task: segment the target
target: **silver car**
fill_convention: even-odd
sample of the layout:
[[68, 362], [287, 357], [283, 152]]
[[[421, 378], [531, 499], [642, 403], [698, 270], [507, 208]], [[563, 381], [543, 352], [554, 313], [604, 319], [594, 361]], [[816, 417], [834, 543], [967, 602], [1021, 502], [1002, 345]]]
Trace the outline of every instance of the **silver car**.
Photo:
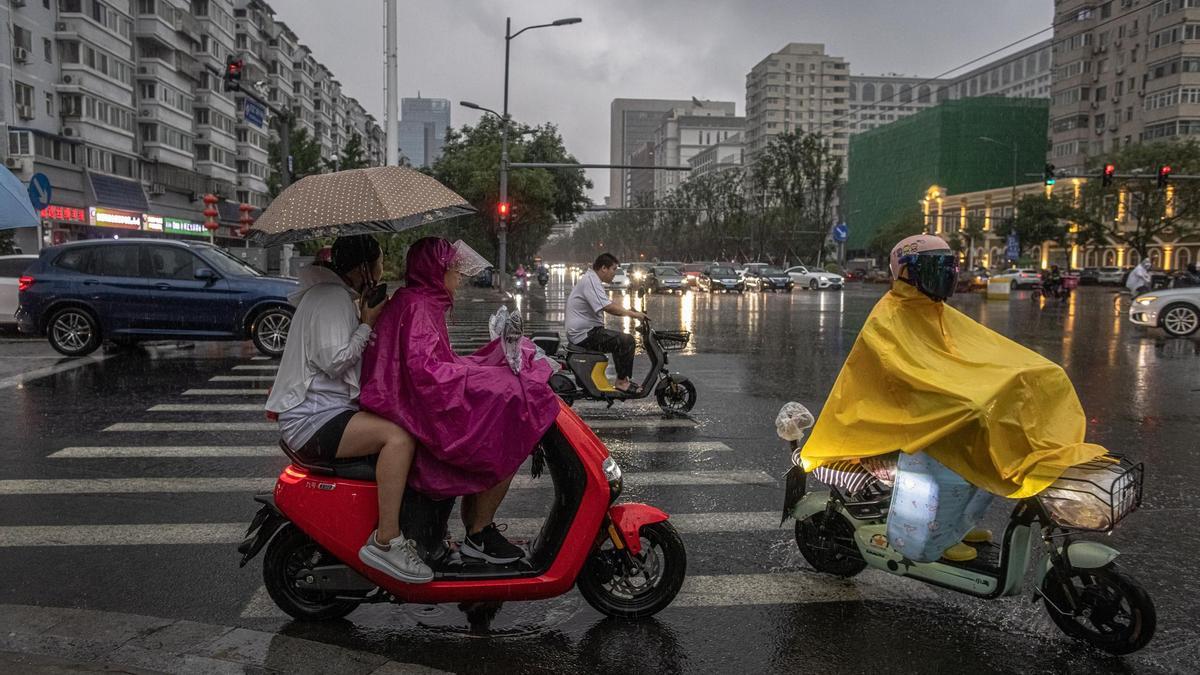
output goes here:
[[654, 293], [671, 292], [685, 292], [689, 285], [686, 278], [677, 268], [665, 266], [654, 266], [647, 283], [649, 290]]
[[15, 326], [17, 322], [15, 317], [15, 313], [19, 305], [19, 296], [20, 278], [26, 270], [38, 259], [37, 255], [27, 255], [10, 255], [0, 256], [0, 326]]
[[1181, 288], [1157, 290], [1138, 296], [1131, 305], [1129, 312], [1131, 322], [1138, 325], [1150, 327], [1160, 327], [1169, 335], [1176, 337], [1186, 337], [1195, 333], [1200, 326], [1200, 287]]

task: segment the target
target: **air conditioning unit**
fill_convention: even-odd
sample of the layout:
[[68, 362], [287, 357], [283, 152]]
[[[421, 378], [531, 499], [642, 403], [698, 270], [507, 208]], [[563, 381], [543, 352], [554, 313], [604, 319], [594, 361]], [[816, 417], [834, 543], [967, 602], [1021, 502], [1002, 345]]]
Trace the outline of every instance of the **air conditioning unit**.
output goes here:
[[64, 84], [72, 84], [74, 78], [70, 75], [63, 75], [62, 80]]
[[1095, 129], [1095, 134], [1098, 135], [1102, 135], [1103, 133], [1103, 128], [1099, 127]]
[[75, 128], [68, 127], [64, 127], [62, 131], [62, 135], [66, 137], [71, 137], [76, 136], [78, 132]]
[[1109, 130], [1110, 132], [1114, 132], [1118, 131], [1119, 126], [1115, 123], [1114, 123], [1109, 126]]
[[34, 115], [32, 106], [18, 105], [17, 108], [17, 114], [20, 119], [29, 120], [34, 118]]
[[165, 186], [159, 183], [152, 183], [149, 187], [149, 194], [154, 195], [162, 195], [166, 193]]
[[11, 0], [11, 4], [13, 8], [23, 8], [26, 4], [26, 0]]
[[1098, 109], [1098, 102], [1094, 101], [1093, 100], [1090, 104], [1090, 105], [1092, 109]]
[[28, 62], [29, 58], [29, 52], [24, 48], [19, 46], [14, 48], [13, 54], [14, 56], [14, 60], [19, 63], [24, 63]]
[[1120, 102], [1120, 98], [1119, 96], [1115, 96], [1111, 99], [1114, 104], [1118, 104]]
[[1095, 73], [1093, 76], [1093, 82], [1097, 82], [1101, 79], [1099, 73]]
[[20, 169], [22, 163], [20, 158], [11, 156], [5, 158], [5, 166], [10, 169]]
[[1144, 97], [1147, 95], [1146, 94], [1145, 90], [1138, 90], [1137, 95], [1140, 97]]
[[66, 22], [56, 22], [54, 25], [55, 32], [65, 32], [69, 29]]
[[149, 109], [142, 109], [140, 112], [140, 116], [143, 117], [152, 117], [153, 115], [153, 111]]
[[1124, 72], [1124, 67], [1122, 66], [1118, 66], [1115, 71], [1117, 75], [1122, 75]]

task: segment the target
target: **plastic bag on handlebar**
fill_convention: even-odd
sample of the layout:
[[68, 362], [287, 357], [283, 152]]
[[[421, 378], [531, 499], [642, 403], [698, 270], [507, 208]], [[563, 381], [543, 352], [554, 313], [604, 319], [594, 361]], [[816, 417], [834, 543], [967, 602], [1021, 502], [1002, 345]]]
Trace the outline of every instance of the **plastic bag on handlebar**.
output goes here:
[[515, 374], [519, 374], [521, 369], [521, 350], [520, 343], [523, 331], [523, 321], [519, 311], [509, 311], [507, 307], [501, 306], [493, 315], [489, 321], [489, 331], [492, 339], [500, 338], [507, 363]]
[[815, 419], [811, 412], [804, 406], [796, 402], [788, 402], [781, 409], [775, 421], [778, 436], [782, 439], [798, 443], [804, 438], [806, 430], [814, 425]]

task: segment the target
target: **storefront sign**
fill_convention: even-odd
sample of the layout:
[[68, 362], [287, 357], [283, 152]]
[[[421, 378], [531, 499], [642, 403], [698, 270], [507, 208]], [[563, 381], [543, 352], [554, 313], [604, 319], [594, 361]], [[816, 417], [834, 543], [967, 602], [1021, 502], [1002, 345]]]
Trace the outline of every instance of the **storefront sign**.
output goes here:
[[89, 221], [92, 226], [128, 229], [142, 229], [142, 214], [95, 207], [89, 207]]
[[68, 222], [72, 222], [84, 224], [88, 223], [88, 214], [84, 209], [52, 205], [44, 207], [40, 212], [40, 217], [45, 220]]
[[182, 219], [147, 214], [143, 214], [143, 230], [160, 233], [207, 237], [209, 234], [202, 224]]

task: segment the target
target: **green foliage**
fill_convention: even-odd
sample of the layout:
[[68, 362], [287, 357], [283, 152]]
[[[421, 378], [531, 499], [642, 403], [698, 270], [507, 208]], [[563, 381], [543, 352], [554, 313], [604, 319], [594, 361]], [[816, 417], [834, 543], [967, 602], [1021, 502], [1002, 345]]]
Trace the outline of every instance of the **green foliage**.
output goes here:
[[874, 234], [867, 247], [869, 253], [877, 257], [888, 256], [893, 248], [898, 242], [906, 237], [924, 232], [923, 216], [919, 209], [913, 207], [912, 209], [901, 213], [897, 215]]
[[1070, 205], [1059, 195], [1055, 195], [1048, 199], [1039, 195], [1028, 195], [1018, 200], [1016, 216], [1004, 222], [997, 232], [1006, 237], [1015, 231], [1023, 253], [1038, 250], [1043, 242], [1051, 241], [1065, 247], [1069, 242], [1067, 219], [1070, 214]]
[[14, 235], [11, 230], [0, 230], [0, 255], [7, 255], [15, 253]]
[[[310, 137], [307, 130], [298, 128], [293, 118], [290, 122], [290, 153], [292, 157], [292, 183], [306, 176], [325, 172], [326, 164], [321, 157], [321, 148], [319, 142]], [[272, 198], [278, 195], [281, 190], [280, 170], [282, 166], [281, 152], [278, 140], [273, 135], [268, 147], [268, 163], [270, 172], [267, 179], [268, 193]]]
[[[432, 175], [462, 196], [478, 210], [476, 214], [458, 219], [439, 228], [448, 239], [462, 238], [482, 255], [494, 262], [496, 257], [499, 160], [501, 152], [501, 129], [498, 120], [486, 116], [476, 125], [448, 131], [442, 156], [432, 169]], [[509, 173], [508, 196], [511, 208], [508, 238], [508, 266], [514, 269], [519, 262], [529, 262], [545, 242], [555, 223], [572, 221], [590, 204], [585, 191], [592, 186], [582, 170], [511, 169]], [[567, 152], [557, 128], [552, 123], [534, 127], [514, 123], [509, 136], [509, 162], [576, 162], [575, 158]]]
[[362, 143], [362, 137], [357, 133], [353, 133], [342, 149], [340, 154], [335, 160], [325, 163], [330, 171], [338, 171], [364, 168], [369, 166]]

